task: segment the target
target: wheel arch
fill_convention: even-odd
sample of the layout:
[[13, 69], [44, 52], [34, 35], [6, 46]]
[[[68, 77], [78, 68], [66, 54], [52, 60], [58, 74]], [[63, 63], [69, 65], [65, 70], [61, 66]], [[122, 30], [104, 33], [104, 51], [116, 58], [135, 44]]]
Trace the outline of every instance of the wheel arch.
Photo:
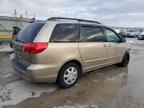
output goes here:
[[72, 60], [69, 60], [65, 62], [64, 63], [60, 68], [58, 72], [57, 79], [57, 81], [61, 70], [66, 64], [71, 63], [76, 63], [80, 68], [81, 74], [83, 71], [82, 63], [78, 60], [74, 59], [70, 59]]
[[126, 50], [124, 54], [124, 56], [127, 55], [130, 57], [130, 53], [129, 50]]

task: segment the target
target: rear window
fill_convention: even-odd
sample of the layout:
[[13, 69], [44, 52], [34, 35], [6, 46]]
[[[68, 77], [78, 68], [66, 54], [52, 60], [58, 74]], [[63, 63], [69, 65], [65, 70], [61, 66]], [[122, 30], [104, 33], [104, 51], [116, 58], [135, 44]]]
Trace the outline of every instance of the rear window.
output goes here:
[[28, 42], [33, 42], [33, 41], [38, 33], [42, 27], [43, 27], [44, 23], [30, 23], [28, 24], [18, 33], [17, 40], [21, 42], [25, 42], [23, 43]]
[[78, 41], [79, 37], [79, 28], [78, 24], [57, 24], [52, 34], [50, 41], [53, 42], [73, 42]]

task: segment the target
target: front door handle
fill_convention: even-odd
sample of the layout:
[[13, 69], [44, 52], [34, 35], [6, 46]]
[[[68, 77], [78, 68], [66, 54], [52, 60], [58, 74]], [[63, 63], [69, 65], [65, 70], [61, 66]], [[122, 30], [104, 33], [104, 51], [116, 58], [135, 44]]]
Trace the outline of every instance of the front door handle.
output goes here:
[[109, 44], [109, 47], [112, 47], [112, 44]]

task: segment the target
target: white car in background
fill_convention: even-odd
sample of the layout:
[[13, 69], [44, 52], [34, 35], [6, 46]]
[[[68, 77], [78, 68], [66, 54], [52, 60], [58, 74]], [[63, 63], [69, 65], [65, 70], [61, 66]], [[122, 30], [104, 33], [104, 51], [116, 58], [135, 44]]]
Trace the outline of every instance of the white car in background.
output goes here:
[[144, 40], [144, 31], [139, 35], [138, 36], [138, 40]]
[[125, 34], [122, 30], [118, 29], [114, 29], [116, 33], [123, 37], [125, 37]]

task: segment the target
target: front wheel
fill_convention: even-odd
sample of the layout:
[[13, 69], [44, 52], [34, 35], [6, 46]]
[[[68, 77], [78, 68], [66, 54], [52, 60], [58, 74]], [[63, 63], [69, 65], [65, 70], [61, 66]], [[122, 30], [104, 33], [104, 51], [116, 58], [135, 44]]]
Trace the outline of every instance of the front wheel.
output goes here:
[[64, 88], [63, 89], [72, 87], [76, 82], [78, 79], [80, 75], [81, 71], [80, 67], [76, 64], [74, 63], [69, 63], [65, 65], [64, 65], [60, 71], [58, 78], [58, 84], [60, 88]]
[[130, 57], [129, 53], [126, 53], [123, 57], [122, 62], [118, 64], [120, 65], [118, 66], [125, 67], [129, 64]]

